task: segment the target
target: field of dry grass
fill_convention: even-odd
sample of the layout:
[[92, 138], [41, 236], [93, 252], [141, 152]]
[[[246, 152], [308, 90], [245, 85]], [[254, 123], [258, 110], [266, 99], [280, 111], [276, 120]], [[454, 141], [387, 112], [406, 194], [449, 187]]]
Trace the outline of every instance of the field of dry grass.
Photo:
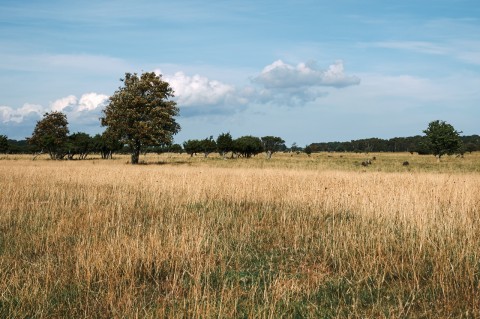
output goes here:
[[[119, 157], [115, 160], [53, 161], [22, 156], [4, 156], [0, 161], [0, 318], [160, 318], [164, 317], [187, 318], [276, 318], [285, 317], [308, 318], [473, 318], [480, 317], [480, 154], [467, 155], [464, 159], [447, 157], [438, 165], [433, 158], [407, 154], [368, 154], [377, 158], [370, 167], [358, 164], [368, 156], [363, 154], [325, 154], [304, 155], [276, 154], [270, 162], [262, 158], [230, 160], [172, 155], [149, 155], [141, 158], [147, 165], [127, 166], [128, 157]], [[407, 167], [400, 165], [405, 159], [411, 163]]]

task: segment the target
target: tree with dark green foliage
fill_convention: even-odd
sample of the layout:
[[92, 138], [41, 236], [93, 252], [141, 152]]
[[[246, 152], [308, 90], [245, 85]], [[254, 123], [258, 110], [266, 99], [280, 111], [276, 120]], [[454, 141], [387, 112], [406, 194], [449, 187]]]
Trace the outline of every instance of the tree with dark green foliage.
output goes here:
[[234, 140], [234, 152], [240, 156], [242, 156], [246, 158], [250, 158], [252, 155], [256, 155], [262, 152], [263, 152], [263, 147], [260, 138], [252, 136], [243, 136]]
[[225, 159], [227, 153], [232, 151], [233, 149], [233, 141], [232, 136], [228, 133], [221, 133], [217, 138], [216, 142], [218, 151], [223, 158]]
[[7, 153], [9, 151], [10, 147], [7, 136], [3, 135], [0, 135], [0, 153]]
[[54, 111], [49, 113], [45, 113], [42, 119], [37, 122], [32, 135], [28, 140], [29, 143], [36, 146], [43, 151], [48, 153], [51, 159], [60, 160], [66, 155], [65, 147], [68, 141], [68, 135], [69, 131], [67, 118], [65, 114], [61, 112]]
[[98, 134], [93, 137], [93, 145], [94, 152], [97, 152], [101, 154], [102, 159], [113, 159], [113, 153], [120, 151], [124, 146], [119, 137], [114, 134], [108, 127], [102, 134]]
[[67, 156], [69, 160], [73, 159], [75, 155], [78, 155], [78, 159], [82, 160], [87, 158], [88, 154], [94, 151], [94, 140], [89, 134], [81, 132], [77, 132], [69, 136], [68, 141], [68, 152]]
[[307, 145], [306, 147], [305, 145], [304, 152], [310, 157], [312, 153], [312, 149], [311, 146]]
[[266, 153], [266, 155], [267, 159], [271, 159], [273, 153], [286, 149], [285, 142], [282, 138], [273, 136], [263, 136], [265, 137], [261, 137], [261, 140], [263, 148]]
[[428, 146], [432, 153], [432, 154], [436, 156], [439, 162], [441, 157], [446, 154], [451, 155], [459, 151], [462, 145], [462, 143], [459, 135], [461, 132], [456, 131], [453, 126], [449, 124], [444, 121], [437, 120], [429, 123], [428, 128], [424, 132], [427, 138], [428, 142]]
[[203, 153], [205, 158], [208, 157], [209, 154], [216, 151], [217, 149], [217, 145], [214, 139], [213, 140], [213, 136], [208, 137], [210, 138], [206, 138], [200, 141], [200, 148]]
[[173, 135], [179, 132], [180, 128], [174, 118], [180, 113], [175, 101], [169, 100], [174, 97], [174, 92], [168, 82], [162, 80], [161, 75], [157, 75], [153, 72], [145, 72], [140, 77], [136, 74], [126, 73], [125, 78], [120, 80], [124, 83], [110, 98], [110, 102], [106, 107], [104, 111], [104, 115], [101, 119], [102, 126], [107, 126], [114, 135], [119, 137], [122, 142], [129, 145], [131, 152], [131, 164], [138, 164], [141, 150], [149, 146], [171, 144], [173, 139]]
[[193, 157], [194, 154], [201, 152], [201, 142], [202, 141], [194, 139], [196, 140], [188, 140], [183, 143], [183, 147], [186, 153]]

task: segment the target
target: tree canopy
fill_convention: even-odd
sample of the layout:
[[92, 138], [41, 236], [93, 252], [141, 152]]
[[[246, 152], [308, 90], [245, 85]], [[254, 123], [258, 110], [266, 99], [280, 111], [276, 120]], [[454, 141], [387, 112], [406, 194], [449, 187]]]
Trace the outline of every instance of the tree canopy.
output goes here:
[[65, 114], [61, 112], [54, 111], [49, 113], [45, 113], [42, 119], [38, 121], [31, 136], [28, 140], [29, 143], [48, 153], [51, 159], [62, 159], [65, 155], [65, 150], [64, 148], [68, 140], [68, 135], [69, 131], [67, 118]]
[[216, 142], [218, 151], [223, 156], [221, 157], [225, 158], [227, 153], [232, 151], [233, 149], [233, 141], [232, 137], [230, 133], [221, 133], [217, 138]]
[[460, 132], [456, 131], [453, 126], [449, 124], [444, 121], [437, 120], [429, 123], [428, 128], [422, 132], [424, 132], [428, 140], [427, 146], [436, 157], [437, 157], [439, 161], [441, 157], [446, 154], [450, 155], [455, 153], [460, 150], [462, 145], [460, 137]]
[[136, 165], [139, 161], [139, 156], [142, 148], [150, 146], [171, 144], [173, 139], [173, 135], [179, 132], [180, 128], [174, 118], [180, 113], [175, 101], [169, 100], [174, 97], [174, 92], [168, 82], [162, 80], [161, 75], [157, 75], [153, 72], [145, 72], [140, 77], [136, 74], [126, 73], [125, 78], [120, 80], [124, 83], [110, 98], [110, 102], [106, 107], [104, 111], [104, 115], [101, 119], [102, 126], [107, 126], [111, 133], [119, 138], [124, 143], [128, 144], [131, 150], [131, 163]]
[[10, 147], [9, 146], [8, 140], [7, 136], [3, 135], [0, 135], [0, 153], [6, 153], [8, 152]]
[[263, 152], [263, 147], [260, 138], [252, 136], [243, 136], [234, 140], [234, 152], [244, 157], [249, 158], [253, 155], [259, 154], [259, 153]]
[[273, 153], [284, 150], [286, 149], [285, 142], [282, 138], [273, 136], [265, 136], [261, 138], [261, 140], [263, 148], [267, 155], [267, 159], [270, 159]]

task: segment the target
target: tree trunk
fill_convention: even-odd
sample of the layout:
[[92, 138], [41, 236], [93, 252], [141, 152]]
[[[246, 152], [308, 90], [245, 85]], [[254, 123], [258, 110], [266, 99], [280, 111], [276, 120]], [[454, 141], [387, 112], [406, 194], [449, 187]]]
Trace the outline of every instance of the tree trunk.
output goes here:
[[131, 163], [132, 164], [138, 164], [139, 162], [139, 158], [140, 154], [141, 146], [139, 142], [135, 142], [132, 146]]

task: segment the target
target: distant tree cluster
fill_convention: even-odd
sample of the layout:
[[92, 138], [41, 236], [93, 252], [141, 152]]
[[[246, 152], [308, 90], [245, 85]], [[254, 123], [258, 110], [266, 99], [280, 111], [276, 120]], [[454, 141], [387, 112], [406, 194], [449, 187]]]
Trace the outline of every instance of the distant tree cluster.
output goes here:
[[120, 141], [107, 130], [102, 134], [98, 134], [93, 137], [86, 133], [78, 132], [69, 135], [69, 131], [67, 117], [63, 112], [55, 112], [45, 113], [42, 119], [38, 121], [32, 134], [32, 136], [25, 141], [16, 142], [12, 140], [10, 147], [13, 153], [36, 153], [38, 154], [45, 153], [49, 154], [50, 158], [55, 160], [68, 159], [86, 159], [89, 154], [94, 153], [99, 153], [103, 159], [111, 158], [113, 153], [122, 149], [123, 145]]
[[183, 143], [183, 147], [186, 153], [192, 156], [201, 153], [206, 157], [211, 153], [218, 152], [224, 159], [229, 152], [232, 157], [240, 157], [249, 158], [265, 151], [269, 160], [274, 152], [286, 150], [285, 141], [279, 137], [267, 136], [260, 138], [249, 135], [233, 139], [230, 133], [223, 133], [218, 136], [216, 140], [211, 136], [202, 140], [194, 139], [188, 140]]
[[305, 150], [307, 152], [355, 152], [359, 153], [378, 152], [415, 152], [422, 155], [428, 154], [432, 154], [439, 158], [446, 154], [463, 154], [469, 152], [480, 151], [480, 135], [460, 136], [460, 132], [456, 131], [453, 126], [443, 121], [436, 120], [430, 123], [427, 129], [423, 131], [425, 133], [424, 137], [419, 135], [411, 137], [397, 137], [390, 139], [371, 138], [355, 140], [344, 142], [335, 142], [313, 143], [308, 146]]

